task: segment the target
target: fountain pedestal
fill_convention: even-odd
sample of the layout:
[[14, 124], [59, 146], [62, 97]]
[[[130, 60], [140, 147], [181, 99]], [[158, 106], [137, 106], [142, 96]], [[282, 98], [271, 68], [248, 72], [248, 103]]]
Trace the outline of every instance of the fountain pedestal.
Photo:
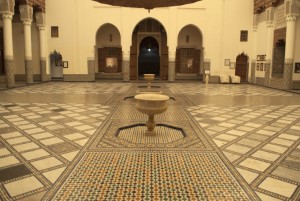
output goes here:
[[154, 129], [156, 125], [154, 118], [154, 115], [162, 113], [166, 111], [167, 109], [167, 102], [169, 99], [169, 97], [165, 95], [157, 94], [139, 94], [134, 97], [136, 101], [136, 105], [135, 105], [138, 111], [147, 115], [148, 115], [148, 119], [146, 123], [147, 131], [146, 129], [145, 135], [150, 136], [154, 136], [157, 134], [156, 133]]

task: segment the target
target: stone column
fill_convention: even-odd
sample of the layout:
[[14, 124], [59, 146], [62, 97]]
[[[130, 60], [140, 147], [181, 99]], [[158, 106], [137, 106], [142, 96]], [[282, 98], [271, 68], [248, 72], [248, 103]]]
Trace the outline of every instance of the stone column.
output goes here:
[[13, 46], [12, 33], [12, 22], [13, 14], [9, 13], [4, 13], [3, 15], [2, 13], [3, 19], [3, 27], [4, 47], [4, 60], [6, 79], [6, 83], [8, 88], [10, 88], [15, 87], [15, 83], [14, 66]]
[[257, 56], [256, 58], [257, 54], [257, 26], [255, 27], [253, 27], [253, 45], [254, 43], [253, 48], [253, 58], [251, 62], [251, 66], [250, 79], [250, 83], [253, 83], [253, 85], [256, 81], [256, 66]]
[[292, 80], [293, 70], [294, 55], [295, 37], [296, 20], [296, 16], [294, 15], [288, 15], [286, 19], [287, 21], [286, 34], [286, 38], [285, 57], [284, 71], [283, 80], [283, 88], [286, 89], [291, 89]]
[[266, 52], [265, 75], [265, 80], [264, 84], [265, 86], [269, 86], [270, 84], [271, 70], [272, 68], [271, 64], [273, 52], [274, 31], [274, 9], [273, 7], [271, 7], [266, 10], [267, 15], [267, 48]]
[[257, 37], [258, 21], [258, 15], [256, 15], [258, 14], [254, 15], [253, 22], [253, 48], [251, 65], [250, 82], [254, 84], [256, 81], [256, 69], [257, 53]]
[[130, 80], [130, 67], [129, 54], [126, 50], [126, 53], [124, 50], [123, 54], [122, 69], [122, 73], [123, 81], [125, 82], [129, 82]]
[[37, 12], [35, 18], [36, 16], [36, 24], [39, 30], [39, 35], [40, 57], [40, 71], [41, 81], [43, 82], [47, 81], [47, 80], [46, 71], [47, 73], [46, 66], [46, 57], [47, 59], [46, 50], [46, 39], [45, 22], [45, 13], [39, 12]]
[[296, 0], [286, 0], [285, 3], [285, 13], [287, 25], [286, 28], [286, 36], [285, 57], [284, 71], [283, 78], [283, 89], [291, 89], [292, 87], [293, 64], [294, 60], [295, 37], [296, 23], [297, 16], [299, 16], [299, 7], [297, 4]]
[[88, 58], [88, 62], [87, 60], [88, 66], [88, 77], [87, 81], [95, 81], [95, 61], [94, 57]]
[[23, 22], [24, 27], [24, 31], [25, 49], [25, 69], [26, 83], [31, 84], [33, 83], [33, 75], [32, 56], [32, 46], [31, 31], [32, 17], [33, 13], [33, 9], [31, 6], [27, 5], [21, 5], [19, 6], [20, 12], [20, 17], [22, 22]]
[[203, 78], [203, 82], [205, 82], [207, 78], [205, 72], [205, 71], [209, 71], [208, 78], [209, 80], [211, 72], [210, 71], [211, 67], [211, 63], [210, 59], [205, 59], [204, 62], [204, 71]]
[[170, 82], [174, 82], [175, 80], [175, 73], [176, 75], [175, 68], [175, 53], [169, 53], [169, 61], [168, 76], [168, 81]]

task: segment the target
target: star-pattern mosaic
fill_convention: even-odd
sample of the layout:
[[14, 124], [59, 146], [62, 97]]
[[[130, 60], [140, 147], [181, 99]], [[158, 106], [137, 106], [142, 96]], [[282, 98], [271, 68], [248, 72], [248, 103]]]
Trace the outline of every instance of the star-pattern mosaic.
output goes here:
[[181, 200], [249, 200], [249, 198], [234, 179], [217, 155], [213, 153], [199, 153], [195, 152], [191, 153], [161, 152], [129, 152], [124, 150], [124, 153], [120, 152], [94, 152], [86, 153], [83, 158], [80, 165], [73, 171], [57, 194], [54, 196], [54, 200]]

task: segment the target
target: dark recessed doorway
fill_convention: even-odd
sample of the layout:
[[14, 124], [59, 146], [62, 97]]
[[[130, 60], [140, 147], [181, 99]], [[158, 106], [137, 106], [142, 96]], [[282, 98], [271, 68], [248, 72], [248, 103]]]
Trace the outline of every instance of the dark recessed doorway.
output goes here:
[[160, 74], [160, 63], [159, 46], [158, 42], [152, 37], [146, 37], [141, 41], [139, 50], [138, 65], [138, 73], [140, 77], [144, 74], [154, 74], [157, 76], [161, 75]]

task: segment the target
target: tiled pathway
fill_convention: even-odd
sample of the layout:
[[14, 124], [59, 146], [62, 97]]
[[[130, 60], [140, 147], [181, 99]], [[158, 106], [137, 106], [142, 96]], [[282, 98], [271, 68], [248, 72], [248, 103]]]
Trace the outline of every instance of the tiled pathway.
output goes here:
[[220, 106], [212, 105], [200, 105], [187, 108], [198, 122], [212, 138], [216, 144], [237, 169], [240, 173], [262, 199], [266, 199], [269, 195], [270, 200], [277, 198], [284, 200], [291, 198], [296, 189], [300, 186], [300, 110], [300, 105], [292, 105], [288, 106], [282, 105], [270, 106], [266, 105], [250, 106], [233, 106], [225, 108]]
[[[184, 182], [189, 180], [186, 174], [198, 175], [200, 168], [196, 164], [205, 164], [220, 167], [227, 166], [221, 174], [223, 179], [231, 183], [237, 194], [230, 194], [230, 187], [222, 189], [229, 194], [218, 195], [217, 200], [227, 200], [239, 195], [241, 200], [246, 200], [242, 192], [251, 189], [255, 192], [261, 200], [299, 200], [300, 193], [300, 95], [292, 93], [244, 84], [240, 85], [205, 85], [197, 83], [157, 83], [164, 92], [175, 98], [168, 112], [158, 118], [159, 122], [164, 120], [175, 126], [186, 128], [188, 136], [196, 142], [193, 146], [194, 153], [179, 149], [174, 152], [172, 146], [181, 143], [179, 133], [174, 143], [165, 138], [169, 145], [165, 147], [158, 147], [153, 144], [144, 150], [134, 150], [134, 145], [140, 143], [125, 132], [120, 134], [121, 138], [114, 142], [112, 137], [101, 138], [97, 136], [104, 134], [109, 125], [115, 125], [116, 130], [120, 124], [126, 125], [144, 118], [132, 113], [132, 102], [122, 100], [129, 95], [133, 95], [137, 88], [138, 83], [65, 83], [51, 82], [8, 90], [0, 91], [0, 197], [5, 200], [63, 200], [62, 196], [70, 196], [63, 193], [79, 174], [97, 174], [96, 169], [88, 169], [82, 164], [102, 168], [111, 162], [101, 163], [104, 158], [115, 158], [116, 162], [109, 164], [119, 173], [126, 172], [127, 168], [136, 168], [137, 172], [145, 167], [138, 162], [141, 156], [147, 156], [144, 162], [149, 163], [155, 161], [170, 170], [170, 174], [180, 174], [175, 177]], [[159, 192], [157, 199], [163, 199], [162, 195], [182, 196], [184, 197], [168, 197], [167, 200], [186, 200], [201, 199], [196, 194], [179, 191]], [[205, 198], [212, 200], [214, 193], [209, 190], [214, 188], [194, 185], [190, 188], [204, 189]], [[161, 170], [147, 173], [162, 175], [157, 178], [151, 177], [151, 183], [159, 181], [166, 172]], [[217, 99], [225, 96], [228, 103], [211, 103], [210, 97]], [[128, 200], [134, 196], [142, 196], [145, 191], [132, 195], [125, 190], [122, 194]], [[190, 135], [193, 131], [209, 140], [209, 146], [202, 137], [200, 141]], [[105, 194], [107, 200], [115, 200], [111, 197], [120, 184], [111, 189], [113, 194]], [[188, 184], [177, 181], [177, 189], [186, 188]], [[166, 161], [161, 158], [160, 149], [167, 150]], [[89, 150], [90, 144], [100, 141], [95, 150]], [[248, 98], [259, 100], [259, 104], [249, 104]], [[157, 184], [159, 188], [170, 187], [171, 183]], [[127, 174], [132, 178], [144, 178], [144, 175]], [[53, 97], [50, 102], [42, 100], [45, 95]], [[197, 130], [196, 126], [189, 127], [192, 121], [202, 127]], [[232, 184], [231, 173], [240, 185]], [[140, 180], [128, 180], [133, 182], [132, 191]], [[104, 180], [110, 177], [109, 172], [104, 172]], [[149, 148], [153, 149], [152, 154], [144, 154]], [[178, 161], [184, 161], [182, 166], [175, 166]], [[203, 181], [193, 177], [195, 183]], [[169, 166], [164, 164], [174, 164], [174, 169]], [[115, 177], [123, 180], [122, 174]], [[59, 102], [55, 101], [55, 96], [59, 96]], [[86, 102], [78, 103], [77, 98]], [[183, 119], [182, 113], [189, 114]], [[182, 143], [189, 147], [187, 140]], [[187, 168], [193, 163], [195, 168]], [[123, 169], [119, 167], [120, 163], [124, 164]], [[128, 145], [129, 149], [120, 148]], [[112, 149], [119, 146], [119, 151]], [[147, 189], [150, 194], [154, 189]], [[204, 166], [201, 171], [207, 172]], [[90, 181], [96, 181], [92, 176]], [[165, 175], [167, 180], [171, 176]], [[80, 184], [79, 180], [74, 184]], [[67, 182], [63, 183], [68, 178]]]

